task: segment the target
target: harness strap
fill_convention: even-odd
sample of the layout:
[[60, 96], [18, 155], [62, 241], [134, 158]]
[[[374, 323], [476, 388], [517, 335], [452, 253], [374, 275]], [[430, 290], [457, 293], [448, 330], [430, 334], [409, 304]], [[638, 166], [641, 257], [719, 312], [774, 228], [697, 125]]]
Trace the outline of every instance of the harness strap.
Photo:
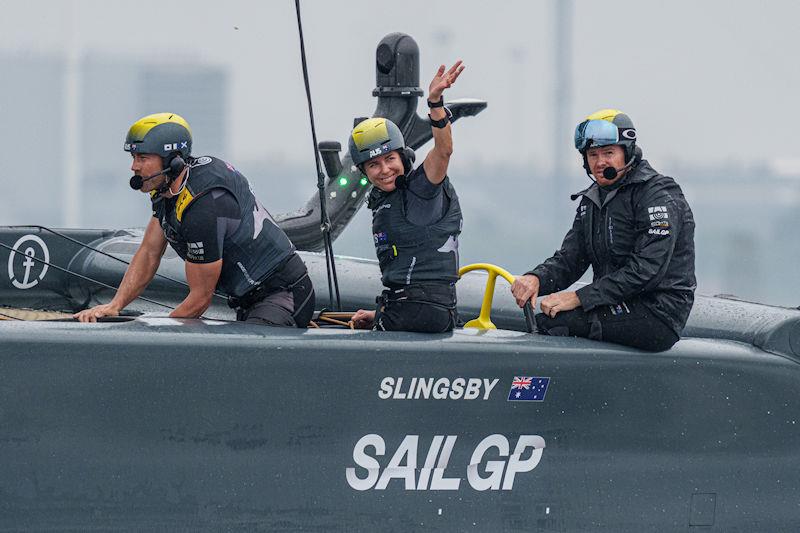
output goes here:
[[[247, 308], [269, 296], [278, 292], [289, 290], [290, 291], [298, 284], [306, 278], [308, 278], [308, 273], [303, 262], [297, 254], [292, 254], [286, 260], [278, 269], [259, 282], [255, 287], [240, 297], [228, 296], [228, 306], [235, 309], [242, 308]], [[303, 274], [289, 282], [289, 276], [295, 275], [301, 267]]]

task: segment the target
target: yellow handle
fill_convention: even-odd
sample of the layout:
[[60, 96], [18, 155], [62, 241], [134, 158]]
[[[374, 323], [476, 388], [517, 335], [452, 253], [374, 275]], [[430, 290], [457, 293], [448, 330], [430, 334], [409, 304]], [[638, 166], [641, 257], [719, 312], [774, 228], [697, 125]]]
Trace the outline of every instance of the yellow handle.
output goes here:
[[511, 284], [515, 281], [515, 277], [503, 268], [487, 263], [477, 263], [465, 266], [459, 269], [459, 277], [469, 272], [476, 270], [485, 270], [488, 274], [487, 282], [480, 313], [478, 317], [468, 322], [463, 326], [466, 328], [489, 329], [496, 329], [496, 327], [491, 321], [490, 316], [496, 280], [498, 275], [504, 278]]

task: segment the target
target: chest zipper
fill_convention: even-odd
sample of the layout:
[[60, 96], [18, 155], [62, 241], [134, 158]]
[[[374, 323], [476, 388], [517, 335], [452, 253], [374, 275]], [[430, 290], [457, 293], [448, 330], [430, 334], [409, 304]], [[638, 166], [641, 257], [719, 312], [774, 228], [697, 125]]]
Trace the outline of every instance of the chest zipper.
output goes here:
[[[603, 223], [598, 227], [601, 238], [602, 247], [598, 255], [598, 259], [602, 262], [601, 264], [606, 266], [609, 264], [610, 258], [609, 238], [610, 234], [611, 220], [608, 216], [608, 211], [604, 206], [600, 211], [600, 216]], [[606, 268], [603, 268], [603, 275], [607, 275]]]

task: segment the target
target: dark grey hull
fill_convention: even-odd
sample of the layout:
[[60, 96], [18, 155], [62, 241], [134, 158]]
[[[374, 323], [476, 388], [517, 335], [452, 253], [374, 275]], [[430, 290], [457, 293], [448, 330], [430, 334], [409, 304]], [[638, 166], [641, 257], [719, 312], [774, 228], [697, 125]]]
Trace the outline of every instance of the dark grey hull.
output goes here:
[[[494, 319], [508, 331], [460, 330], [451, 335], [357, 332], [345, 330], [288, 330], [210, 320], [179, 321], [149, 316], [112, 324], [0, 321], [0, 529], [229, 530], [345, 531], [362, 530], [539, 531], [788, 531], [800, 523], [800, 453], [798, 336], [800, 311], [701, 297], [683, 339], [670, 351], [656, 355], [587, 340], [550, 338], [523, 333], [523, 318], [503, 287], [498, 288]], [[368, 305], [379, 287], [375, 263], [343, 259], [339, 266], [346, 308]], [[25, 297], [67, 302], [65, 295], [104, 297], [90, 287], [49, 273], [32, 292], [3, 287], [4, 303], [19, 305]], [[515, 376], [550, 377], [544, 401], [507, 401]], [[484, 276], [471, 274], [459, 283], [460, 311], [468, 318], [477, 314]], [[79, 271], [119, 279], [96, 255], [77, 255], [68, 262]], [[305, 253], [319, 296], [325, 299], [324, 260]], [[413, 377], [441, 384], [404, 398]], [[168, 302], [182, 298], [181, 289], [153, 291]], [[466, 399], [470, 377], [480, 384]], [[220, 303], [211, 311], [221, 316], [228, 312]], [[454, 383], [464, 379], [460, 394]]]
[[[800, 377], [798, 363], [731, 341], [684, 340], [668, 353], [652, 355], [586, 341], [547, 339], [514, 332], [458, 332], [450, 336], [331, 331], [295, 332], [239, 325], [174, 325], [163, 319], [121, 324], [4, 324], [0, 361], [2, 420], [0, 432], [0, 525], [9, 528], [209, 528], [261, 527], [268, 530], [445, 529], [564, 531], [682, 530], [691, 525], [714, 525], [715, 531], [788, 530], [800, 520], [800, 472], [798, 465], [797, 387]], [[488, 449], [477, 461], [478, 477], [489, 478], [491, 469], [508, 467], [508, 456], [523, 435], [539, 435], [546, 444], [534, 469], [517, 472], [509, 489], [476, 490], [467, 475], [477, 444], [495, 433], [508, 441], [511, 450]], [[476, 399], [380, 399], [380, 384], [387, 377], [499, 379], [486, 400], [484, 386]], [[410, 491], [405, 477], [387, 478], [385, 489], [357, 490], [347, 482], [346, 470], [353, 467], [359, 480], [371, 475], [353, 460], [357, 441], [373, 433], [385, 442], [385, 455], [365, 450], [380, 463], [380, 476], [407, 435], [418, 435], [418, 445], [399, 464], [412, 467]], [[419, 485], [425, 460], [435, 435], [457, 437], [441, 479], [460, 479], [457, 490], [436, 490], [433, 481]], [[518, 375], [545, 376], [552, 378], [544, 402], [508, 402], [512, 379]]]

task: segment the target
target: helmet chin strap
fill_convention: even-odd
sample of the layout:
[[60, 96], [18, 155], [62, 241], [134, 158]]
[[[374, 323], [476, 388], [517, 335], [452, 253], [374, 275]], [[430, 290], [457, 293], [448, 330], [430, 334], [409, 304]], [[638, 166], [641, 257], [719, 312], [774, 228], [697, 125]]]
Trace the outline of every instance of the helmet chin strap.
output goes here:
[[[178, 191], [174, 192], [171, 191], [171, 186], [174, 180], [174, 179], [170, 177], [168, 173], [165, 174], [166, 180], [157, 190], [158, 193], [164, 195], [168, 193], [170, 197], [176, 196], [180, 194], [185, 188], [187, 184], [190, 170], [191, 166], [186, 164], [185, 169], [185, 175], [181, 185]], [[179, 178], [180, 174], [175, 178], [175, 179]]]

